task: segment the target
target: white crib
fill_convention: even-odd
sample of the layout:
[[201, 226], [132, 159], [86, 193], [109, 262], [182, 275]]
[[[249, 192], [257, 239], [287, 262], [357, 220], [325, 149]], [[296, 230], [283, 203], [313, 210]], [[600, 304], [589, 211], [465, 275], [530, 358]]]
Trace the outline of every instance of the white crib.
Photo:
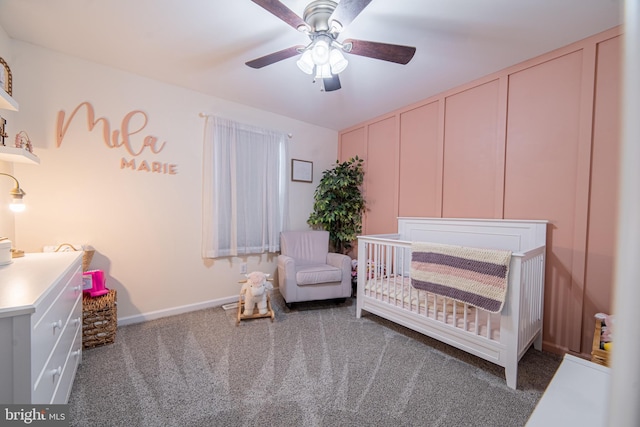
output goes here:
[[[454, 219], [448, 218], [398, 218], [398, 234], [358, 236], [358, 268], [357, 317], [360, 318], [363, 310], [397, 323], [503, 367], [508, 387], [516, 390], [518, 362], [532, 344], [539, 351], [542, 347], [542, 329], [547, 221]], [[501, 313], [492, 313], [485, 310], [413, 288], [410, 283], [411, 242], [423, 242], [512, 251], [510, 263], [506, 298]]]

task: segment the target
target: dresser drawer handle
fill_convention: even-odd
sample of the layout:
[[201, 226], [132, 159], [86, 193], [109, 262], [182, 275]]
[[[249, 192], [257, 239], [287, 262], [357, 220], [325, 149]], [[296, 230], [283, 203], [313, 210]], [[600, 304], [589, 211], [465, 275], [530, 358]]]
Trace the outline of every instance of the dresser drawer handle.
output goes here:
[[55, 380], [55, 377], [61, 375], [62, 371], [62, 369], [60, 365], [58, 368], [52, 370], [51, 373], [52, 376]]
[[55, 332], [55, 328], [62, 329], [62, 320], [58, 320], [57, 322], [53, 322], [52, 325]]

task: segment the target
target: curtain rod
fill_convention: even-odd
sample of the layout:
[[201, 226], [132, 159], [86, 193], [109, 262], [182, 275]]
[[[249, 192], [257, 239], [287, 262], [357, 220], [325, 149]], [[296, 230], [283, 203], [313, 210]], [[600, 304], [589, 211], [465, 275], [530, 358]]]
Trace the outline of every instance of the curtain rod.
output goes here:
[[[198, 113], [199, 117], [206, 118], [211, 117], [215, 117], [215, 115], [213, 114], [209, 114], [202, 112]], [[293, 135], [292, 133], [287, 133], [288, 138], [290, 139], [294, 136]]]

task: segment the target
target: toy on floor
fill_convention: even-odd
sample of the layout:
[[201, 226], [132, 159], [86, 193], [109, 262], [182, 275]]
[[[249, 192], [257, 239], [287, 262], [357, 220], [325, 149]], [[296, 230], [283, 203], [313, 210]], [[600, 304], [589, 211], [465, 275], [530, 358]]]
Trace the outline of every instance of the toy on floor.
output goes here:
[[244, 294], [244, 307], [243, 316], [252, 316], [256, 307], [257, 307], [259, 314], [263, 315], [268, 313], [267, 300], [268, 291], [274, 288], [268, 280], [268, 276], [264, 273], [259, 271], [255, 271], [247, 274], [247, 280], [243, 285], [241, 289], [241, 294]]

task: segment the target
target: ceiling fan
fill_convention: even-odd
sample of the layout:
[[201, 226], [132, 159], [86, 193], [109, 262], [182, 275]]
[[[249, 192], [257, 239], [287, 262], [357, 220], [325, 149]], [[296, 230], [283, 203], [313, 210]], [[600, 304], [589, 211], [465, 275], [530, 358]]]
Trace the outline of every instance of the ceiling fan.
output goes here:
[[341, 88], [338, 75], [349, 64], [342, 53], [352, 54], [406, 65], [414, 56], [416, 48], [414, 47], [351, 39], [338, 42], [339, 33], [362, 12], [372, 0], [342, 0], [338, 3], [332, 0], [315, 0], [307, 5], [301, 18], [278, 0], [251, 0], [294, 28], [308, 35], [311, 41], [307, 46], [298, 45], [246, 62], [247, 66], [258, 69], [297, 55], [301, 55], [297, 62], [298, 67], [307, 74], [315, 74], [315, 79], [323, 81], [323, 91], [333, 91]]

